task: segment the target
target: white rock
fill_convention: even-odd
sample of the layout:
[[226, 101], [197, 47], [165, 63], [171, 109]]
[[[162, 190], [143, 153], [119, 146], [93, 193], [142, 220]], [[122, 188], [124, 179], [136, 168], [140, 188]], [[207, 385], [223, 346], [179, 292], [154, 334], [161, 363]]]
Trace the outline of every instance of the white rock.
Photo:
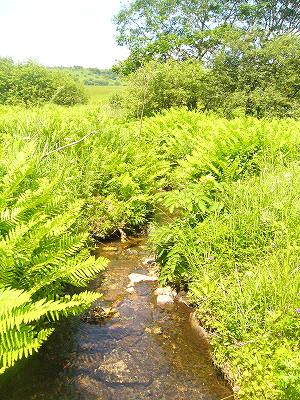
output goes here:
[[168, 295], [172, 297], [173, 298], [175, 298], [177, 294], [176, 291], [171, 288], [171, 287], [168, 286], [163, 288], [161, 287], [157, 288], [154, 292], [154, 293], [156, 296], [163, 295]]
[[148, 281], [151, 282], [157, 281], [159, 279], [155, 276], [151, 276], [135, 273], [133, 273], [129, 275], [129, 278], [132, 285], [136, 284], [136, 283]]
[[174, 305], [174, 300], [172, 296], [167, 294], [161, 294], [157, 296], [157, 306], [163, 309], [172, 309]]
[[126, 291], [131, 294], [132, 293], [136, 292], [135, 291], [135, 289], [131, 286], [127, 288], [126, 287]]

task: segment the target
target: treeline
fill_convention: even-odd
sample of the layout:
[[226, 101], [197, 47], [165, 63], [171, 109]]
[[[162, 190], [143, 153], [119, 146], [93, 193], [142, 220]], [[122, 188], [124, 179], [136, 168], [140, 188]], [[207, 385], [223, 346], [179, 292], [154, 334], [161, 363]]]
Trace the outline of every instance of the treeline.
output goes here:
[[12, 59], [6, 58], [0, 58], [0, 104], [15, 105], [35, 106], [50, 102], [60, 105], [70, 106], [76, 104], [86, 103], [87, 97], [83, 85], [68, 74], [63, 71], [55, 71], [31, 61], [24, 63], [14, 63]]
[[129, 77], [129, 85], [132, 89], [125, 103], [131, 102], [130, 107], [133, 113], [150, 115], [162, 109], [184, 105], [191, 109], [216, 112], [227, 117], [238, 115], [252, 115], [260, 118], [266, 116], [299, 116], [300, 90], [300, 40], [299, 36], [300, 20], [299, 2], [287, 0], [277, 0], [270, 2], [260, 1], [230, 0], [223, 2], [207, 1], [175, 0], [171, 2], [163, 0], [150, 2], [144, 1], [132, 1], [119, 12], [115, 19], [118, 32], [118, 43], [129, 47], [131, 51], [129, 58], [113, 68]]
[[123, 85], [118, 74], [110, 69], [100, 69], [95, 67], [87, 68], [81, 66], [65, 67], [54, 67], [54, 69], [66, 72], [73, 76], [85, 85], [90, 86], [118, 86]]

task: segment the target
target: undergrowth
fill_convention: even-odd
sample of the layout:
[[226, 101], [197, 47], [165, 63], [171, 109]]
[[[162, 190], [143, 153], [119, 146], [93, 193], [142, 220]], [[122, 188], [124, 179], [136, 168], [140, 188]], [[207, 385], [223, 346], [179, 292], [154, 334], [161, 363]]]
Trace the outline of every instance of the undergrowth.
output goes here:
[[[89, 233], [100, 239], [121, 231], [134, 232], [150, 220], [155, 212], [166, 212], [168, 223], [152, 224], [151, 239], [161, 266], [160, 282], [187, 289], [202, 324], [211, 333], [214, 362], [223, 369], [240, 399], [296, 399], [300, 398], [299, 322], [300, 293], [299, 262], [300, 165], [298, 159], [300, 144], [300, 123], [294, 120], [257, 120], [253, 118], [238, 118], [231, 120], [184, 110], [172, 110], [144, 120], [141, 131], [139, 122], [109, 115], [96, 104], [68, 109], [55, 106], [26, 110], [16, 107], [0, 107], [1, 154], [0, 177], [2, 187], [1, 214], [0, 250], [1, 254], [0, 296], [3, 300], [0, 307], [0, 336], [6, 339], [8, 330], [17, 335], [10, 343], [1, 340], [0, 355], [3, 368], [36, 350], [51, 332], [51, 321], [60, 316], [78, 312], [95, 298], [96, 294], [66, 295], [66, 285], [82, 285], [104, 267], [106, 260], [95, 261], [89, 258], [86, 243]], [[93, 133], [80, 143], [64, 147], [78, 141], [89, 133]], [[15, 343], [21, 343], [21, 347], [13, 348]]]
[[[300, 395], [299, 321], [300, 287], [299, 252], [300, 237], [299, 222], [300, 204], [299, 123], [291, 120], [258, 121], [254, 119], [228, 121], [220, 119], [203, 118], [191, 116], [188, 125], [194, 124], [193, 119], [203, 122], [191, 140], [192, 148], [187, 148], [187, 154], [179, 159], [172, 172], [172, 180], [176, 190], [157, 194], [158, 207], [169, 212], [172, 223], [153, 227], [151, 240], [156, 250], [161, 267], [161, 283], [187, 288], [202, 325], [211, 333], [214, 362], [222, 368], [233, 385], [238, 399], [298, 399]], [[172, 136], [179, 135], [177, 130]], [[172, 124], [168, 129], [172, 133]], [[172, 149], [172, 143], [167, 151]]]

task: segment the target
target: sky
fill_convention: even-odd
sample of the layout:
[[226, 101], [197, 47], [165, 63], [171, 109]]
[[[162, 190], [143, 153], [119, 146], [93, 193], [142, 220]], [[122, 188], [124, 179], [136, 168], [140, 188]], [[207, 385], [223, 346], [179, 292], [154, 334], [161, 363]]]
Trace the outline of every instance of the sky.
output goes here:
[[68, 66], [79, 65], [87, 67], [109, 68], [118, 60], [125, 59], [129, 53], [127, 49], [116, 45], [114, 37], [115, 29], [112, 19], [125, 0], [0, 0], [0, 57], [11, 57], [16, 61], [20, 62], [33, 59], [44, 65], [51, 66]]

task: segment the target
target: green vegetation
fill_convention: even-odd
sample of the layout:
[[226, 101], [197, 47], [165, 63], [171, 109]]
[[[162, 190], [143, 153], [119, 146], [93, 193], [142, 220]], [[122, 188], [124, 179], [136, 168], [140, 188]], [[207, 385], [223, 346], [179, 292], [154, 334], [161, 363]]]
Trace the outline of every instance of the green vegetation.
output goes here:
[[24, 138], [12, 130], [1, 130], [1, 143], [0, 183], [1, 187], [0, 206], [0, 257], [1, 261], [0, 282], [0, 318], [1, 322], [0, 333], [0, 371], [2, 372], [21, 358], [37, 350], [52, 331], [51, 321], [55, 321], [61, 316], [73, 315], [80, 312], [90, 305], [99, 295], [98, 293], [84, 292], [77, 294], [66, 294], [66, 288], [71, 286], [78, 287], [83, 286], [98, 273], [102, 271], [107, 262], [100, 257], [96, 262], [85, 248], [88, 237], [87, 232], [78, 232], [75, 225], [81, 213], [83, 202], [79, 197], [72, 199], [63, 193], [61, 181], [67, 166], [60, 163], [61, 172], [55, 177], [47, 172], [51, 165], [39, 147], [37, 138]]
[[90, 86], [118, 86], [123, 85], [118, 75], [110, 69], [89, 68], [85, 68], [81, 66], [74, 66], [72, 67], [55, 67], [51, 69], [65, 72], [69, 74], [79, 81], [85, 85]]
[[83, 85], [76, 81], [70, 75], [57, 71], [52, 71], [45, 67], [39, 65], [32, 62], [28, 62], [24, 64], [14, 64], [12, 60], [0, 58], [0, 104], [22, 105], [29, 106], [36, 106], [48, 102], [52, 102], [56, 104], [69, 106], [76, 104], [85, 103], [87, 100]]
[[253, 41], [255, 37], [249, 34], [247, 38], [240, 32], [234, 32], [227, 40], [227, 44], [231, 47], [230, 52], [227, 48], [215, 54], [208, 65], [198, 60], [192, 59], [181, 61], [169, 59], [163, 63], [155, 61], [149, 61], [142, 67], [131, 73], [125, 81], [128, 85], [124, 90], [124, 103], [129, 113], [139, 116], [143, 114], [149, 116], [161, 110], [185, 105], [190, 109], [196, 109], [200, 112], [212, 111], [228, 118], [236, 116], [249, 115], [259, 117], [299, 117], [300, 111], [299, 71], [300, 67], [300, 40], [298, 36], [286, 35], [273, 38], [260, 48], [253, 47]]
[[[157, 252], [161, 268], [161, 283], [187, 289], [203, 325], [212, 334], [213, 358], [236, 388], [240, 399], [297, 399], [299, 395], [299, 358], [295, 349], [299, 346], [299, 278], [298, 263], [299, 165], [298, 161], [300, 124], [290, 119], [268, 121], [246, 118], [226, 119], [183, 109], [173, 110], [144, 120], [142, 130], [138, 121], [110, 117], [100, 113], [97, 105], [66, 108], [55, 106], [26, 110], [15, 107], [2, 107], [0, 114], [0, 130], [2, 134], [2, 165], [3, 208], [1, 220], [2, 260], [1, 283], [3, 338], [10, 337], [10, 357], [6, 345], [1, 348], [2, 368], [12, 364], [15, 360], [36, 350], [53, 329], [50, 322], [61, 316], [79, 312], [99, 294], [66, 294], [67, 287], [85, 283], [105, 266], [105, 260], [95, 261], [88, 257], [88, 251], [83, 249], [88, 231], [97, 237], [104, 237], [121, 231], [134, 232], [151, 219], [156, 209], [169, 214], [170, 224], [152, 226], [151, 241]], [[59, 150], [63, 146], [79, 140], [92, 130], [96, 132], [78, 144]], [[18, 335], [12, 340], [11, 330]]]
[[153, 115], [163, 109], [168, 109], [172, 107], [180, 107], [185, 106], [189, 109], [195, 109], [198, 105], [200, 97], [205, 89], [205, 81], [207, 73], [199, 63], [191, 60], [180, 62], [170, 60], [162, 64], [153, 61], [148, 63], [142, 68], [131, 74], [127, 81], [128, 86], [124, 89], [124, 104], [129, 114], [137, 117]]
[[300, 336], [299, 325], [299, 290], [300, 286], [299, 265], [299, 203], [300, 193], [299, 170], [299, 123], [291, 120], [258, 122], [254, 119], [236, 119], [229, 121], [212, 117], [204, 117], [191, 113], [174, 111], [166, 116], [153, 119], [152, 130], [168, 132], [163, 139], [163, 150], [173, 162], [174, 168], [172, 172], [173, 191], [158, 194], [158, 203], [174, 215], [173, 222], [161, 227], [155, 227], [152, 238], [161, 266], [161, 283], [175, 285], [178, 289], [187, 288], [202, 324], [211, 334], [215, 361], [227, 375], [237, 390], [239, 399], [298, 399], [300, 394], [300, 360], [297, 351]]
[[[300, 24], [300, 10], [297, 0], [277, 0], [268, 2], [264, 1], [231, 0], [220, 2], [208, 1], [175, 0], [147, 1], [133, 0], [124, 6], [115, 18], [119, 44], [128, 46], [131, 51], [129, 58], [113, 68], [125, 75], [131, 75], [130, 83], [137, 91], [135, 109], [139, 109], [141, 104], [146, 103], [145, 111], [155, 112], [161, 108], [180, 105], [180, 94], [183, 103], [203, 111], [212, 111], [230, 118], [236, 116], [249, 115], [259, 117], [299, 117], [300, 92], [299, 88], [300, 52], [299, 28]], [[188, 76], [189, 71], [193, 76]]]
[[118, 32], [117, 40], [118, 44], [127, 46], [131, 53], [128, 59], [121, 63], [120, 68], [126, 74], [138, 68], [148, 61], [157, 60], [164, 62], [168, 59], [196, 59], [208, 63], [217, 54], [224, 51], [229, 54], [235, 49], [235, 42], [231, 40], [235, 34], [242, 35], [246, 43], [253, 34], [252, 45], [258, 49], [263, 47], [268, 41], [285, 34], [299, 34], [300, 20], [300, 12], [298, 0], [275, 0], [271, 1], [259, 0], [226, 0], [221, 2], [213, 0], [200, 1], [194, 0], [155, 0], [151, 1], [143, 0], [132, 0], [124, 5], [115, 18], [116, 27]]
[[89, 101], [91, 104], [102, 103], [107, 103], [116, 96], [124, 97], [121, 95], [123, 95], [124, 87], [120, 86], [86, 86], [86, 91], [89, 97]]
[[[127, 44], [131, 51], [129, 58], [114, 68], [125, 76], [126, 87], [116, 87], [120, 82], [115, 72], [81, 67], [49, 69], [32, 63], [15, 64], [9, 59], [0, 59], [0, 261], [0, 373], [20, 359], [36, 351], [53, 331], [54, 323], [60, 317], [79, 313], [99, 297], [99, 293], [81, 291], [83, 286], [104, 269], [107, 260], [90, 257], [91, 237], [103, 238], [120, 233], [135, 233], [151, 222], [151, 243], [156, 252], [160, 268], [160, 282], [187, 291], [201, 323], [211, 336], [213, 359], [233, 385], [236, 399], [298, 400], [300, 396], [300, 297], [299, 253], [300, 171], [300, 75], [299, 5], [297, 0], [253, 1], [214, 1], [168, 0], [154, 1], [132, 0], [116, 17], [119, 44]], [[155, 213], [167, 216], [168, 223], [155, 223]], [[89, 105], [83, 86], [79, 81], [88, 85]]]
[[[125, 225], [134, 227], [143, 223], [149, 210], [146, 206], [149, 201], [147, 189], [157, 173], [151, 164], [151, 153], [148, 161], [133, 152], [133, 140], [129, 141], [123, 136], [113, 132], [110, 121], [99, 115], [97, 109], [77, 107], [71, 110], [55, 107], [27, 110], [15, 107], [2, 107], [0, 116], [1, 148], [1, 183], [0, 254], [1, 259], [0, 290], [1, 305], [0, 314], [1, 323], [0, 368], [1, 372], [21, 358], [37, 350], [53, 330], [51, 322], [62, 316], [79, 313], [99, 297], [98, 293], [84, 292], [70, 295], [70, 287], [85, 286], [87, 282], [103, 269], [107, 262], [100, 257], [96, 262], [87, 249], [88, 229], [91, 220], [94, 225], [93, 233], [99, 235], [108, 234]], [[56, 149], [77, 140], [91, 130], [96, 130], [93, 142], [89, 139], [76, 146], [52, 152]]]

